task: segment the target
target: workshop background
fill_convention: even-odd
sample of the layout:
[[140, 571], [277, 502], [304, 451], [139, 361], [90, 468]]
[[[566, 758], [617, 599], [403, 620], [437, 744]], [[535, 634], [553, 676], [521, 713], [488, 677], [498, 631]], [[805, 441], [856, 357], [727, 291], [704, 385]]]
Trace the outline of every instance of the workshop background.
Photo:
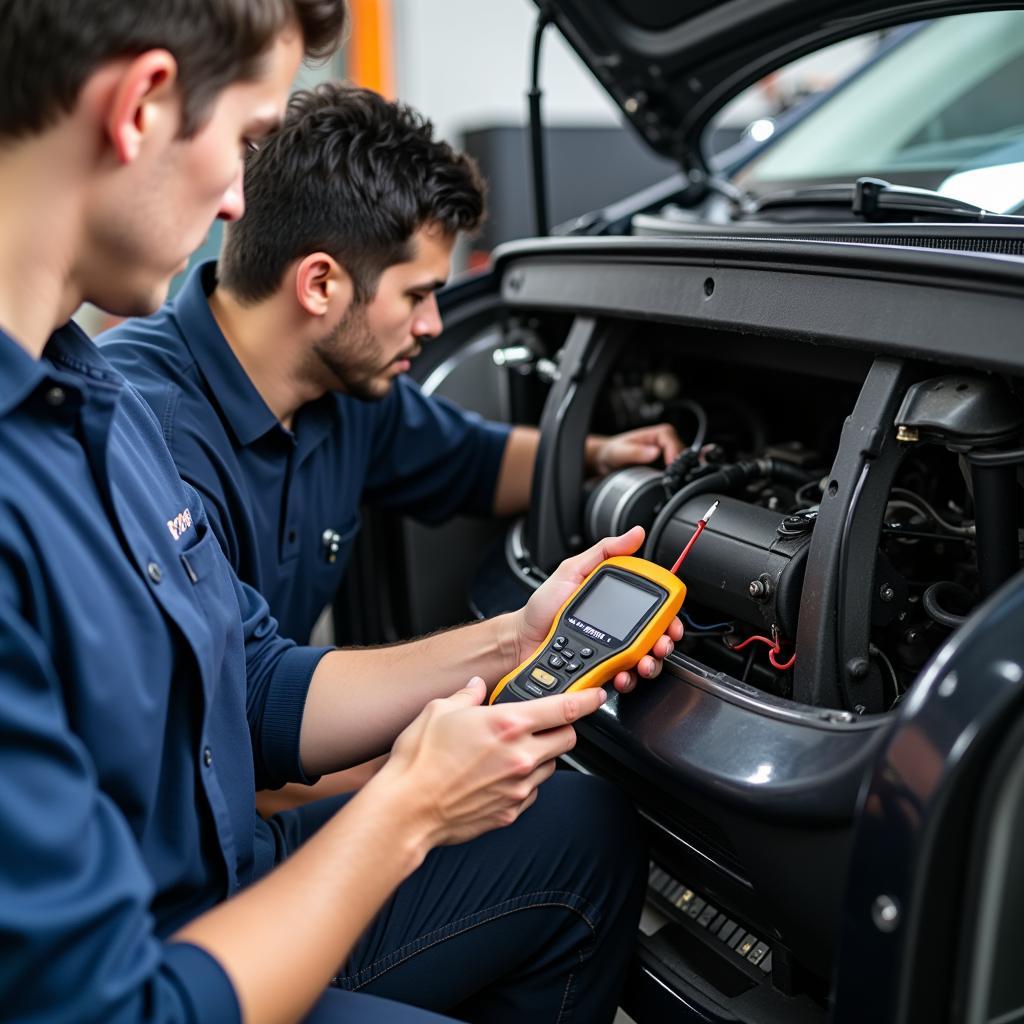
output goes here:
[[[302, 68], [294, 86], [302, 89], [339, 76], [409, 103], [432, 120], [437, 133], [476, 158], [489, 185], [487, 220], [477, 238], [460, 243], [452, 267], [457, 272], [484, 265], [491, 250], [502, 242], [535, 234], [529, 163], [527, 94], [537, 7], [531, 0], [350, 0], [351, 26], [345, 46], [326, 64]], [[670, 176], [677, 168], [671, 161], [657, 157], [622, 121], [617, 108], [557, 31], [547, 32], [542, 46], [541, 79], [550, 224], [556, 226]], [[876, 39], [862, 37], [827, 49], [791, 65], [741, 94], [720, 114], [713, 125], [712, 146], [723, 150], [807, 95], [830, 87], [870, 56]], [[189, 265], [215, 257], [221, 248], [222, 226], [218, 221]], [[92, 334], [114, 322], [85, 307], [75, 318]], [[185, 276], [172, 283], [172, 295]]]

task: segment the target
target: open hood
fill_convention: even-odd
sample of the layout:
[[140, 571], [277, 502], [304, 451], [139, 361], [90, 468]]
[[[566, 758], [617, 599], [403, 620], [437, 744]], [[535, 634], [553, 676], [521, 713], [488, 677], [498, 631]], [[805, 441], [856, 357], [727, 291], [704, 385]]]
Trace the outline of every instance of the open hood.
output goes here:
[[728, 100], [772, 70], [831, 43], [883, 27], [951, 14], [1022, 5], [1016, 4], [953, 2], [949, 0], [863, 0], [847, 3], [808, 0], [534, 0], [545, 11], [653, 150], [678, 161], [685, 170], [704, 169], [699, 142], [706, 123]]

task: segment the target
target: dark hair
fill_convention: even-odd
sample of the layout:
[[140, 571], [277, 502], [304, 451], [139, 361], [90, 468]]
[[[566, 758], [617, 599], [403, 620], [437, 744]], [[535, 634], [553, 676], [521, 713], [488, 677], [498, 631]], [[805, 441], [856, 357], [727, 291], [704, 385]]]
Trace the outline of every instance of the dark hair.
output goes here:
[[444, 141], [435, 140], [431, 123], [404, 104], [389, 101], [369, 90], [337, 82], [293, 95], [283, 125], [247, 161], [245, 172], [246, 215], [227, 227], [218, 279], [241, 302], [256, 302], [276, 291], [290, 262], [320, 250], [334, 257], [351, 274], [356, 302], [364, 302], [373, 296], [381, 273], [388, 267], [411, 258], [410, 240], [416, 229], [436, 222], [449, 235], [475, 230], [484, 215], [484, 185], [474, 162]]
[[0, 138], [16, 138], [43, 131], [63, 113], [71, 112], [86, 78], [106, 61], [156, 48], [168, 49], [177, 61], [183, 108], [182, 135], [190, 135], [197, 131], [217, 94], [230, 83], [258, 76], [263, 58], [279, 33], [292, 22], [301, 30], [307, 57], [326, 57], [338, 46], [346, 18], [346, 0], [0, 0], [0, 64], [6, 81], [0, 95]]

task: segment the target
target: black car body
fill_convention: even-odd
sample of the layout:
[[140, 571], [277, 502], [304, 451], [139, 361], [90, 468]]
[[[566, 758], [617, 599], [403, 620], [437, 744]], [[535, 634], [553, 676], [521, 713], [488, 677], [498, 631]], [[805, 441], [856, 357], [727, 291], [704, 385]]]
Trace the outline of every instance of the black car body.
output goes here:
[[[431, 530], [411, 523], [370, 522], [347, 585], [374, 600], [342, 601], [342, 639], [375, 642], [517, 607], [558, 560], [595, 538], [640, 521], [651, 533], [647, 557], [669, 562], [713, 495], [723, 504], [688, 564], [688, 636], [661, 676], [582, 723], [571, 767], [612, 777], [635, 798], [653, 838], [651, 897], [667, 923], [641, 937], [625, 1006], [637, 1021], [1010, 1021], [1024, 1014], [1013, 929], [1023, 894], [1014, 869], [1022, 846], [1024, 623], [1018, 468], [1024, 458], [1024, 224], [870, 182], [829, 183], [827, 194], [743, 207], [721, 220], [722, 189], [700, 153], [701, 132], [725, 100], [772, 68], [835, 40], [873, 29], [1006, 5], [934, 3], [678, 3], [563, 0], [544, 7], [651, 145], [681, 162], [678, 180], [580, 225], [595, 236], [533, 239], [499, 249], [490, 272], [457, 285], [442, 296], [446, 330], [414, 368], [425, 387], [499, 419], [540, 424], [542, 439], [529, 516], [497, 527], [464, 521]], [[621, 471], [595, 486], [584, 479], [581, 446], [588, 430], [611, 432], [664, 418], [698, 444], [672, 475], [649, 469]], [[781, 671], [766, 659], [768, 643], [788, 666]]]

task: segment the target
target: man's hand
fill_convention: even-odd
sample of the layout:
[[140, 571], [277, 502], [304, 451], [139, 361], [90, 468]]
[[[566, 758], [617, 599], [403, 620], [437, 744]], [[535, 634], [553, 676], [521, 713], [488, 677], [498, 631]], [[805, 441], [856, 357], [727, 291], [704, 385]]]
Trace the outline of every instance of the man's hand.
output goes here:
[[684, 446], [677, 433], [670, 424], [663, 423], [636, 429], [611, 437], [592, 436], [587, 440], [586, 461], [588, 470], [594, 475], [603, 476], [614, 470], [628, 466], [649, 464], [661, 457], [667, 466], [682, 452]]
[[[612, 556], [634, 554], [640, 547], [645, 536], [642, 527], [637, 526], [620, 536], [603, 540], [577, 556], [565, 560], [531, 597], [526, 605], [517, 615], [516, 630], [517, 644], [516, 665], [520, 664], [542, 644], [551, 626], [552, 621], [564, 603], [590, 573], [603, 561]], [[615, 688], [624, 693], [635, 688], [637, 675], [647, 678], [654, 678], [660, 673], [663, 661], [682, 637], [684, 630], [679, 619], [675, 617], [664, 635], [655, 642], [649, 654], [641, 658], [634, 672], [619, 671], [614, 680]]]
[[512, 704], [482, 705], [488, 691], [478, 675], [452, 696], [431, 701], [397, 739], [387, 764], [365, 788], [366, 793], [391, 786], [406, 794], [402, 803], [421, 823], [428, 847], [463, 842], [492, 829], [509, 825], [536, 799], [537, 787], [555, 771], [555, 759], [573, 748], [577, 738], [571, 723], [599, 708], [607, 697], [600, 688]]

